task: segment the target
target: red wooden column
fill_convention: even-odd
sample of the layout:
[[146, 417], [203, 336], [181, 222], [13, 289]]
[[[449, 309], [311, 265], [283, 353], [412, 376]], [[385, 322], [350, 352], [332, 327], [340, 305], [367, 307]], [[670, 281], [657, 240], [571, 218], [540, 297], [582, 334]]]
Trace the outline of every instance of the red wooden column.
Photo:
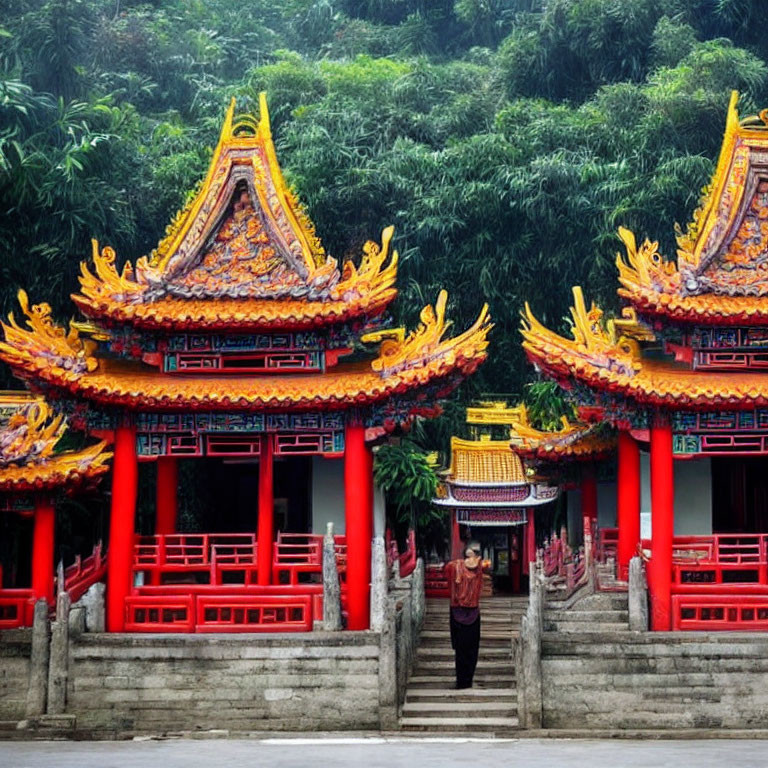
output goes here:
[[274, 495], [273, 472], [273, 435], [266, 434], [261, 437], [259, 460], [258, 510], [257, 547], [257, 581], [259, 585], [269, 585], [271, 581], [274, 537]]
[[595, 467], [592, 462], [587, 462], [582, 465], [581, 480], [581, 495], [582, 517], [588, 517], [592, 520], [596, 520], [598, 515], [597, 484]]
[[617, 509], [618, 543], [618, 575], [622, 580], [627, 578], [630, 559], [635, 556], [640, 539], [640, 452], [638, 443], [628, 431], [620, 430], [618, 437]]
[[461, 550], [463, 542], [461, 541], [460, 529], [456, 510], [451, 510], [450, 515], [451, 513], [451, 560], [460, 558], [462, 555]]
[[674, 471], [672, 445], [672, 431], [669, 425], [659, 422], [650, 427], [651, 506], [651, 524], [652, 528], [651, 555], [648, 572], [651, 608], [651, 628], [655, 631], [668, 631], [671, 627], [671, 580], [674, 513]]
[[134, 426], [120, 426], [115, 431], [110, 526], [108, 551], [107, 555], [106, 626], [108, 632], [122, 632], [125, 627], [125, 600], [132, 590], [132, 566], [134, 550], [136, 502], [137, 498], [138, 466], [136, 446], [136, 432]]
[[525, 555], [526, 564], [524, 564], [525, 568], [525, 572], [528, 572], [529, 564], [536, 560], [536, 538], [534, 512], [533, 508], [527, 508], [526, 540]]
[[373, 459], [371, 451], [365, 442], [365, 430], [362, 424], [348, 423], [345, 432], [345, 459], [344, 472], [345, 494], [345, 520], [347, 547], [347, 597], [348, 617], [347, 628], [351, 630], [364, 630], [369, 628], [370, 614], [371, 546], [373, 528]]
[[32, 561], [32, 590], [35, 601], [44, 598], [50, 606], [54, 604], [54, 550], [55, 528], [55, 511], [53, 503], [49, 497], [40, 495], [35, 500]]
[[165, 456], [157, 458], [156, 503], [156, 519], [155, 534], [163, 535], [176, 533], [177, 525], [177, 499], [178, 477], [178, 458], [169, 456]]

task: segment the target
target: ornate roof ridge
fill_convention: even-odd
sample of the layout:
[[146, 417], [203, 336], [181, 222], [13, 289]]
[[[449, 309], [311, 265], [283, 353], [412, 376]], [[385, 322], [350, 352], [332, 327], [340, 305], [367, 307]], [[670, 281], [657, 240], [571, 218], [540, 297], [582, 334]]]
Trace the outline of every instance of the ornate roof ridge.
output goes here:
[[737, 108], [739, 94], [733, 90], [730, 99], [719, 157], [710, 182], [702, 191], [701, 201], [684, 233], [677, 227], [677, 261], [665, 258], [658, 252], [658, 242], [646, 239], [638, 249], [633, 232], [621, 227], [618, 232], [626, 248], [626, 259], [618, 253], [616, 260], [621, 286], [619, 294], [647, 314], [662, 316], [670, 314], [682, 321], [711, 323], [724, 319], [761, 314], [747, 306], [735, 306], [731, 299], [759, 299], [768, 295], [768, 195], [768, 109], [756, 116], [740, 119]]
[[[167, 228], [166, 234], [150, 257], [140, 257], [133, 266], [129, 260], [118, 273], [114, 249], [92, 242], [93, 272], [84, 261], [81, 265], [81, 293], [72, 297], [90, 317], [105, 317], [113, 322], [131, 322], [141, 314], [140, 308], [166, 303], [167, 320], [184, 311], [184, 303], [261, 300], [298, 302], [311, 306], [316, 315], [323, 315], [323, 303], [348, 307], [348, 314], [379, 314], [396, 295], [397, 251], [390, 252], [393, 227], [383, 230], [381, 246], [370, 241], [365, 244], [359, 269], [349, 260], [341, 264], [326, 254], [302, 205], [286, 183], [276, 156], [265, 93], [259, 94], [260, 118], [248, 114], [235, 116], [235, 99], [231, 101], [205, 178]], [[181, 301], [183, 306], [168, 306], [171, 300]]]

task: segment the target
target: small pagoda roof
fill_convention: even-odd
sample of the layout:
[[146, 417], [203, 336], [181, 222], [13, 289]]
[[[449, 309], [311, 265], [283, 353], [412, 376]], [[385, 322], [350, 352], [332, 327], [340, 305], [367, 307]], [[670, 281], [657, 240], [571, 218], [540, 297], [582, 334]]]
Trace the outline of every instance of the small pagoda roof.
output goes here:
[[101, 442], [78, 451], [55, 452], [55, 447], [66, 431], [66, 423], [62, 415], [54, 415], [48, 404], [41, 398], [26, 393], [4, 392], [0, 394], [0, 492], [21, 493], [53, 490], [59, 488], [73, 488], [94, 482], [108, 470], [111, 454], [105, 450], [106, 443]]
[[633, 305], [642, 316], [688, 323], [720, 325], [726, 324], [761, 325], [768, 323], [768, 280], [768, 109], [756, 116], [740, 120], [737, 110], [738, 93], [732, 92], [719, 159], [710, 184], [705, 189], [701, 203], [685, 233], [678, 233], [677, 263], [666, 259], [658, 252], [658, 243], [647, 240], [638, 248], [633, 232], [622, 228], [620, 235], [626, 247], [627, 259], [617, 256], [620, 283], [619, 294]]
[[521, 459], [511, 448], [508, 441], [495, 441], [484, 438], [477, 440], [466, 440], [454, 436], [451, 440], [451, 462], [447, 481], [458, 484], [519, 485], [528, 483]]
[[522, 404], [517, 408], [521, 418], [512, 425], [510, 437], [511, 446], [516, 453], [526, 459], [541, 461], [591, 461], [607, 456], [615, 450], [616, 442], [614, 433], [607, 433], [602, 423], [571, 422], [565, 415], [561, 419], [561, 429], [548, 431], [537, 429], [530, 424], [526, 407]]
[[[522, 325], [523, 345], [529, 358], [539, 369], [557, 380], [566, 388], [581, 385], [615, 396], [627, 398], [638, 404], [716, 410], [723, 407], [745, 409], [768, 405], [768, 378], [761, 372], [729, 372], [694, 370], [681, 363], [643, 357], [637, 338], [620, 333], [621, 321], [603, 323], [601, 310], [593, 304], [587, 309], [581, 289], [577, 286], [573, 290], [575, 302], [571, 310], [573, 323], [571, 340], [544, 327], [526, 305]], [[622, 329], [631, 334], [631, 328], [626, 324]]]
[[26, 294], [20, 290], [19, 299], [26, 318], [26, 327], [19, 326], [11, 313], [8, 324], [3, 324], [6, 341], [0, 344], [0, 357], [10, 364], [16, 374], [55, 394], [138, 410], [164, 410], [189, 408], [235, 410], [345, 408], [381, 402], [392, 396], [434, 384], [442, 394], [452, 390], [463, 377], [473, 372], [486, 357], [487, 335], [492, 326], [486, 305], [470, 329], [452, 338], [444, 338], [448, 325], [445, 315], [448, 294], [441, 292], [434, 307], [428, 306], [421, 311], [421, 326], [406, 336], [404, 329], [390, 329], [363, 337], [371, 344], [380, 342], [377, 358], [351, 363], [342, 363], [327, 372], [274, 376], [213, 376], [202, 374], [175, 376], [162, 373], [140, 362], [93, 357], [95, 342], [81, 339], [75, 323], [71, 323], [68, 333], [52, 321], [48, 305], [29, 306]]
[[168, 227], [166, 235], [151, 256], [138, 259], [134, 267], [128, 261], [120, 273], [115, 267], [116, 252], [93, 241], [93, 270], [85, 262], [81, 266], [81, 292], [72, 298], [85, 315], [105, 325], [130, 325], [137, 328], [161, 330], [267, 330], [306, 329], [379, 315], [396, 295], [397, 252], [390, 253], [391, 227], [384, 230], [381, 245], [366, 243], [359, 269], [350, 260], [339, 266], [336, 260], [327, 255], [300, 203], [284, 181], [273, 143], [265, 94], [260, 95], [260, 119], [248, 115], [236, 116], [234, 98], [230, 104], [210, 166], [202, 185]]

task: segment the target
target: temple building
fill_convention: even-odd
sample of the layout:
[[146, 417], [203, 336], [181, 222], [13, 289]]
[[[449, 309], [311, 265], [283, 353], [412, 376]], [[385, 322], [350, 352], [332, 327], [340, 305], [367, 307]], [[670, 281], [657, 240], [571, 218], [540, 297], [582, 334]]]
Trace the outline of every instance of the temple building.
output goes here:
[[[155, 252], [117, 269], [115, 251], [93, 242], [92, 264], [82, 263], [81, 291], [72, 298], [85, 318], [65, 329], [54, 324], [47, 305], [31, 306], [22, 290], [20, 300], [26, 323], [9, 318], [0, 355], [20, 378], [64, 412], [74, 427], [114, 442], [107, 585], [107, 631], [249, 631], [310, 629], [317, 618], [322, 535], [328, 522], [335, 522], [347, 625], [351, 630], [368, 628], [374, 507], [372, 444], [400, 425], [438, 412], [439, 402], [485, 359], [490, 321], [486, 306], [470, 329], [446, 339], [446, 293], [424, 309], [416, 331], [388, 327], [384, 313], [396, 295], [397, 253], [391, 250], [392, 227], [384, 230], [380, 246], [368, 241], [359, 263], [339, 263], [326, 253], [302, 207], [284, 181], [275, 153], [265, 96], [260, 95], [260, 118], [236, 114], [232, 100], [205, 180], [172, 222]], [[187, 463], [210, 487], [202, 533], [180, 530], [178, 489]], [[139, 463], [157, 467], [154, 535], [136, 536], [136, 512]]]
[[647, 559], [653, 629], [765, 629], [768, 623], [768, 476], [763, 469], [768, 445], [768, 283], [768, 163], [768, 125], [765, 114], [740, 120], [732, 94], [721, 152], [713, 177], [687, 231], [678, 233], [677, 261], [661, 256], [657, 242], [646, 240], [638, 247], [634, 234], [623, 228], [619, 231], [627, 257], [618, 256], [619, 294], [626, 304], [620, 319], [604, 320], [602, 310], [586, 303], [580, 288], [574, 288], [572, 339], [546, 329], [526, 305], [522, 329], [526, 354], [539, 370], [560, 383], [593, 421], [604, 420], [618, 429], [618, 570], [625, 571], [630, 558], [640, 551]]
[[[31, 626], [35, 601], [45, 599], [52, 606], [54, 599], [54, 582], [56, 502], [61, 493], [89, 490], [108, 471], [110, 455], [103, 440], [80, 450], [56, 450], [67, 429], [64, 416], [55, 414], [42, 399], [23, 392], [0, 393], [0, 504], [2, 508], [2, 532], [0, 552], [0, 629]], [[94, 566], [89, 573], [102, 575], [100, 552], [90, 560]], [[79, 558], [73, 576], [79, 577], [84, 573]]]

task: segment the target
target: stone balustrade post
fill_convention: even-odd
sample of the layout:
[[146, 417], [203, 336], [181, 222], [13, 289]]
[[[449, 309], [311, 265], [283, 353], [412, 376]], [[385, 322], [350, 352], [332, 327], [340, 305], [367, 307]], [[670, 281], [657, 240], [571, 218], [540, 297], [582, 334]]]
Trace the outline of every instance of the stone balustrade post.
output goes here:
[[323, 540], [323, 560], [322, 564], [323, 574], [323, 628], [328, 631], [338, 631], [342, 629], [342, 618], [340, 594], [340, 584], [336, 559], [333, 523], [329, 522], [327, 526], [327, 530]]
[[50, 625], [48, 604], [45, 599], [40, 599], [35, 602], [32, 636], [29, 679], [26, 704], [26, 718], [32, 718], [44, 715], [46, 711], [50, 647]]
[[633, 631], [644, 632], [648, 630], [649, 622], [648, 594], [645, 571], [642, 559], [637, 556], [630, 559], [629, 568], [628, 600], [629, 618], [629, 629]]

